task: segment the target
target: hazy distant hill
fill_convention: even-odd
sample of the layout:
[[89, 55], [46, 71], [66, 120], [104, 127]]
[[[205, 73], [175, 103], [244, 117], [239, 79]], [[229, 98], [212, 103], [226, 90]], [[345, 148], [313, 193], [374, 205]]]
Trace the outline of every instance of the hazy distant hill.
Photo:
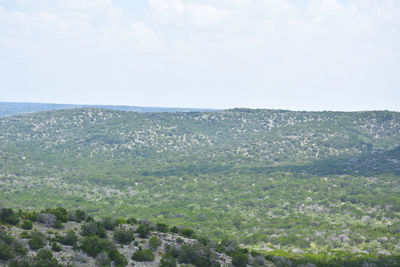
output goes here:
[[210, 111], [210, 109], [181, 108], [172, 108], [150, 107], [122, 106], [120, 105], [82, 105], [62, 104], [40, 103], [9, 102], [0, 102], [0, 117], [8, 116], [12, 115], [42, 111], [46, 111], [64, 109], [68, 109], [88, 107], [95, 108], [102, 108], [114, 110], [125, 111], [132, 111], [141, 113], [148, 112], [179, 112], [202, 111]]
[[170, 224], [188, 226], [217, 240], [229, 236], [253, 248], [296, 250], [317, 252], [339, 249], [376, 254], [399, 255], [400, 248], [400, 113], [384, 111], [358, 112], [297, 112], [281, 110], [261, 110], [239, 109], [204, 112], [141, 113], [89, 108], [81, 108], [33, 113], [0, 118], [0, 204], [15, 208], [41, 208], [59, 205], [71, 208], [79, 207], [97, 215], [114, 214], [120, 216], [132, 215], [142, 218], [164, 221]]

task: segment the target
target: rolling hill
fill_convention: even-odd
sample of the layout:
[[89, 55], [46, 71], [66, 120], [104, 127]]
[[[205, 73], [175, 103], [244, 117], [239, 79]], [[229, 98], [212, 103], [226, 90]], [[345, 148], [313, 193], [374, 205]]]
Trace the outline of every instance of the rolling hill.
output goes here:
[[3, 117], [0, 122], [0, 203], [4, 206], [26, 210], [52, 207], [59, 205], [71, 208], [81, 208], [97, 216], [133, 216], [190, 227], [214, 240], [230, 237], [237, 240], [244, 246], [265, 251], [274, 250], [301, 253], [319, 253], [337, 250], [375, 255], [395, 255], [400, 253], [400, 113], [385, 111], [355, 112], [298, 112], [282, 110], [260, 110], [238, 109], [204, 112], [141, 113], [92, 108], [76, 108]]

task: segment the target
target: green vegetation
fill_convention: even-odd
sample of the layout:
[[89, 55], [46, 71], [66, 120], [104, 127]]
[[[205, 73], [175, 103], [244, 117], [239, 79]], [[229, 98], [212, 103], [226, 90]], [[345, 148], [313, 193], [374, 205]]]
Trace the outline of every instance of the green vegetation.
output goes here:
[[136, 261], [142, 262], [149, 261], [153, 261], [155, 257], [153, 253], [150, 249], [145, 249], [139, 248], [139, 250], [135, 251], [132, 256], [132, 259]]
[[128, 244], [136, 239], [134, 237], [134, 232], [132, 229], [128, 229], [121, 228], [114, 230], [114, 239], [121, 244]]
[[[156, 223], [151, 225], [142, 220], [137, 231], [140, 237], [151, 237], [151, 231], [179, 233], [186, 237], [204, 236], [217, 243], [226, 238], [252, 250], [269, 251], [270, 255], [296, 261], [298, 255], [325, 255], [324, 260], [331, 259], [329, 255], [368, 255], [365, 257], [393, 257], [400, 254], [400, 182], [400, 113], [381, 111], [365, 112], [296, 112], [277, 110], [257, 110], [237, 109], [212, 112], [164, 113], [134, 113], [96, 109], [73, 109], [5, 117], [0, 119], [0, 204], [26, 213], [30, 209], [43, 210], [37, 213], [31, 212], [22, 218], [6, 210], [0, 214], [1, 223], [19, 224], [25, 220], [36, 221], [58, 229], [64, 225], [66, 219], [87, 224], [81, 231], [85, 236], [114, 237], [110, 229], [117, 229], [118, 217], [147, 218]], [[67, 213], [62, 208], [54, 209], [53, 204], [75, 210]], [[169, 228], [165, 224], [181, 226]], [[313, 262], [320, 260], [310, 256]], [[110, 217], [98, 222], [101, 217]]]

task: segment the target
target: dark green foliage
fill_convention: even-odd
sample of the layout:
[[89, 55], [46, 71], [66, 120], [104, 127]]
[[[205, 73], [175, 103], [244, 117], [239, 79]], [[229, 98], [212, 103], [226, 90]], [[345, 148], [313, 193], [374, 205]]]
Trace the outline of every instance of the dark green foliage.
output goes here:
[[188, 228], [183, 228], [180, 230], [180, 234], [188, 238], [195, 238], [196, 236], [195, 237], [195, 233], [192, 229]]
[[243, 253], [238, 252], [234, 254], [232, 258], [232, 262], [233, 266], [238, 267], [246, 267], [248, 263], [248, 257], [247, 255]]
[[168, 226], [164, 223], [157, 223], [156, 226], [156, 230], [160, 232], [167, 232], [168, 230]]
[[114, 218], [110, 217], [105, 217], [105, 219], [104, 217], [102, 221], [103, 227], [107, 230], [114, 230], [114, 229], [117, 225], [116, 220]]
[[26, 250], [26, 249], [19, 241], [15, 240], [12, 236], [7, 234], [7, 233], [0, 229], [0, 259], [3, 260], [8, 260], [13, 258], [17, 255], [25, 255], [27, 251]]
[[128, 220], [127, 218], [127, 223], [132, 225], [137, 223], [137, 219], [135, 218], [129, 218]]
[[29, 220], [24, 220], [21, 226], [21, 228], [27, 230], [31, 230], [33, 226], [32, 222]]
[[178, 233], [179, 231], [179, 229], [175, 226], [174, 226], [169, 230], [173, 233]]
[[0, 222], [9, 223], [7, 224], [17, 225], [19, 221], [18, 215], [11, 209], [9, 208], [2, 208], [0, 211]]
[[149, 241], [149, 247], [154, 251], [156, 251], [158, 248], [162, 243], [162, 241], [155, 236], [152, 236]]
[[165, 248], [165, 253], [171, 255], [175, 258], [178, 258], [179, 254], [179, 249], [177, 247], [169, 245], [168, 244]]
[[177, 265], [175, 257], [170, 254], [166, 253], [168, 254], [164, 254], [160, 261], [160, 267], [176, 267]]
[[115, 240], [121, 244], [128, 244], [135, 239], [134, 236], [134, 231], [131, 229], [119, 228], [115, 230], [114, 231], [114, 240]]
[[99, 237], [94, 235], [87, 236], [89, 237], [84, 238], [82, 242], [81, 249], [85, 252], [90, 256], [94, 257], [102, 251], [105, 250], [111, 250], [115, 247], [113, 243], [108, 240], [100, 238]]
[[8, 244], [4, 243], [0, 243], [0, 260], [7, 260], [11, 259], [15, 257], [15, 254], [11, 247]]
[[62, 237], [60, 241], [62, 244], [72, 246], [76, 244], [78, 239], [78, 238], [74, 231], [70, 230]]
[[139, 248], [139, 250], [135, 251], [132, 256], [132, 260], [138, 261], [141, 262], [149, 261], [153, 261], [155, 257], [153, 253], [150, 249], [143, 249]]
[[114, 261], [114, 263], [118, 266], [124, 266], [128, 263], [127, 262], [126, 258], [121, 254], [120, 253], [116, 247], [111, 241], [106, 239], [100, 238], [97, 236], [92, 235], [83, 239], [82, 244], [80, 248], [91, 257], [96, 257], [99, 253], [104, 252], [108, 255], [110, 259]]
[[47, 242], [46, 237], [43, 233], [36, 231], [31, 234], [31, 238], [28, 242], [29, 245], [32, 250], [36, 250], [42, 248], [46, 245]]
[[199, 243], [195, 243], [197, 244], [189, 245], [191, 244], [186, 244], [182, 245], [179, 251], [179, 254], [178, 259], [179, 263], [187, 263], [192, 264], [199, 267], [218, 266], [218, 264], [213, 253], [212, 252], [209, 247], [204, 246]]
[[81, 235], [84, 236], [96, 235], [102, 238], [106, 238], [107, 236], [106, 230], [104, 228], [102, 223], [98, 222], [88, 222], [90, 223], [86, 223], [81, 226]]
[[51, 209], [47, 209], [43, 211], [43, 213], [54, 214], [56, 217], [57, 221], [59, 221], [59, 223], [57, 224], [68, 222], [69, 215], [67, 210], [65, 208], [61, 207], [56, 207], [58, 208]]
[[9, 267], [32, 267], [32, 261], [25, 258], [21, 258], [23, 259], [16, 259], [10, 262]]
[[149, 225], [145, 224], [141, 224], [141, 226], [140, 224], [136, 231], [142, 239], [143, 238], [147, 238], [150, 232], [151, 228]]
[[56, 242], [52, 242], [51, 245], [51, 250], [57, 252], [61, 251], [62, 250], [61, 246], [59, 246]]
[[32, 266], [35, 267], [56, 267], [60, 266], [58, 263], [57, 259], [54, 258], [52, 252], [48, 250], [43, 249], [38, 252], [36, 257], [35, 257], [33, 263], [32, 261]]
[[75, 212], [74, 217], [76, 222], [78, 222], [78, 223], [84, 220], [85, 220], [86, 216], [86, 213], [83, 211], [79, 209], [78, 208]]

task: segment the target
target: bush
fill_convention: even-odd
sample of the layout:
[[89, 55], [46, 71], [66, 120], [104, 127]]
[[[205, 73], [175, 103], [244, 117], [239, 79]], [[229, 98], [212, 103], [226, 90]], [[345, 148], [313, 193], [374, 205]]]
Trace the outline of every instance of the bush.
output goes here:
[[12, 209], [8, 208], [4, 208], [0, 210], [0, 221], [8, 224], [17, 225], [19, 221], [18, 215], [14, 213], [14, 212]]
[[58, 252], [62, 250], [61, 246], [59, 246], [56, 242], [52, 242], [51, 247], [52, 250], [56, 252]]
[[144, 249], [138, 248], [140, 249], [135, 252], [134, 252], [132, 256], [132, 260], [138, 261], [140, 262], [149, 261], [153, 261], [155, 257], [153, 253], [150, 249]]
[[105, 217], [102, 222], [103, 226], [106, 230], [114, 230], [114, 229], [117, 225], [116, 220], [113, 218], [109, 217]]
[[192, 229], [188, 228], [183, 228], [182, 230], [181, 228], [180, 234], [188, 238], [195, 238], [195, 233]]
[[43, 249], [38, 252], [36, 257], [34, 259], [31, 266], [36, 267], [56, 267], [60, 266], [58, 263], [57, 259], [54, 258], [52, 252], [48, 250]]
[[82, 229], [81, 235], [83, 236], [87, 236], [96, 235], [102, 238], [106, 238], [107, 236], [107, 235], [106, 231], [101, 223], [97, 222], [90, 222], [81, 226], [81, 231]]
[[210, 249], [211, 248], [206, 247], [199, 243], [197, 243], [193, 245], [188, 244], [184, 244], [179, 251], [179, 255], [178, 260], [181, 263], [188, 263], [192, 264], [196, 266], [208, 267], [209, 266], [214, 266], [218, 263], [217, 262], [214, 258], [214, 256]]
[[63, 223], [69, 222], [68, 221], [69, 215], [67, 210], [66, 209], [61, 207], [58, 207], [54, 209], [47, 209], [42, 213], [54, 214], [56, 216], [56, 220], [58, 220]]
[[64, 237], [62, 237], [60, 241], [61, 241], [62, 244], [72, 246], [76, 244], [78, 239], [74, 231], [71, 230], [67, 232]]
[[0, 243], [0, 260], [6, 260], [13, 259], [15, 256], [15, 254], [12, 248], [8, 244], [4, 243]]
[[27, 230], [31, 230], [33, 227], [33, 225], [31, 221], [30, 220], [27, 220], [23, 221], [23, 222], [21, 226], [21, 228]]
[[32, 250], [36, 250], [42, 248], [46, 245], [46, 238], [44, 234], [36, 231], [31, 234], [31, 238], [28, 242], [30, 247]]
[[145, 238], [149, 235], [150, 231], [150, 229], [151, 229], [149, 225], [145, 224], [141, 224], [136, 231], [138, 233], [141, 238]]
[[239, 253], [234, 254], [232, 258], [232, 262], [233, 266], [238, 267], [246, 267], [248, 263], [248, 256], [242, 253], [237, 252]]
[[158, 248], [162, 243], [162, 241], [156, 237], [154, 236], [152, 236], [149, 241], [149, 245], [151, 249], [151, 250], [156, 251]]
[[84, 220], [85, 220], [86, 216], [86, 213], [83, 211], [79, 209], [78, 208], [75, 212], [75, 221], [79, 223]]
[[172, 255], [175, 259], [176, 258], [179, 256], [179, 250], [174, 246], [167, 245], [165, 248], [165, 253], [168, 254]]
[[31, 267], [32, 265], [31, 261], [28, 261], [30, 260], [23, 258], [25, 259], [18, 259], [11, 261], [9, 265], [7, 266], [12, 267]]
[[175, 226], [173, 227], [169, 230], [173, 233], [178, 233], [179, 231], [177, 227]]
[[123, 244], [128, 244], [135, 239], [134, 236], [134, 232], [132, 229], [128, 229], [121, 228], [114, 230], [114, 238], [118, 243]]
[[168, 226], [166, 224], [162, 223], [157, 223], [156, 226], [157, 231], [162, 232], [167, 232], [168, 230]]
[[176, 267], [177, 265], [176, 260], [172, 255], [167, 253], [168, 254], [163, 255], [163, 257], [161, 258], [160, 265], [158, 266], [163, 267]]
[[106, 252], [108, 256], [112, 259], [117, 266], [123, 266], [127, 265], [127, 261], [125, 257], [119, 253], [118, 249], [115, 246], [111, 241], [104, 239], [102, 239], [97, 236], [87, 236], [82, 242], [81, 249], [91, 257], [95, 257], [102, 252]]

